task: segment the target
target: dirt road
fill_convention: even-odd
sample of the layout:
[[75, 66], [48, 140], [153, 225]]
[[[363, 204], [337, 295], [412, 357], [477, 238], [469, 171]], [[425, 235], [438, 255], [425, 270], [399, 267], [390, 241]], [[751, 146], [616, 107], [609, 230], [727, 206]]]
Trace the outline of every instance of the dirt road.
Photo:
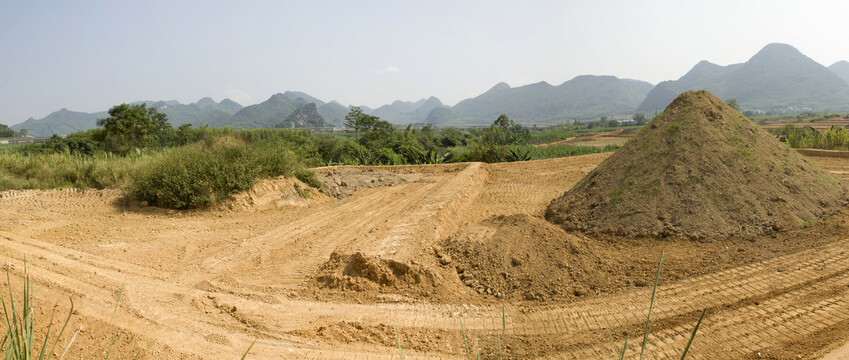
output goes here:
[[[435, 253], [447, 236], [476, 226], [494, 217], [523, 214], [539, 219], [548, 203], [582, 178], [608, 155], [595, 155], [521, 163], [380, 167], [379, 171], [417, 175], [389, 186], [363, 187], [342, 200], [321, 195], [268, 208], [212, 209], [184, 212], [133, 205], [118, 191], [25, 191], [4, 193], [0, 201], [0, 244], [11, 269], [13, 290], [20, 288], [25, 259], [36, 290], [36, 322], [44, 325], [55, 305], [57, 314], [67, 313], [70, 297], [77, 308], [70, 329], [81, 331], [68, 353], [70, 359], [102, 357], [116, 328], [118, 334], [112, 358], [162, 359], [239, 358], [254, 340], [248, 359], [335, 358], [392, 359], [398, 357], [396, 330], [406, 358], [466, 358], [461, 322], [466, 331], [470, 353], [496, 359], [500, 343], [507, 358], [611, 358], [614, 342], [621, 347], [628, 333], [627, 357], [637, 356], [652, 290], [641, 279], [652, 278], [661, 247], [668, 251], [652, 317], [654, 321], [646, 350], [650, 358], [678, 358], [703, 307], [709, 309], [689, 354], [694, 358], [815, 358], [849, 340], [849, 217], [841, 215], [788, 236], [697, 244], [679, 240], [653, 241], [649, 246], [634, 240], [593, 239], [564, 232], [559, 237], [590, 242], [600, 251], [631, 261], [619, 266], [617, 259], [599, 260], [599, 266], [617, 266], [622, 275], [596, 291], [541, 300], [510, 300], [503, 304], [494, 296], [479, 293], [462, 282], [455, 269]], [[426, 292], [382, 287], [368, 293], [322, 288], [315, 278], [334, 253], [363, 255], [422, 270], [429, 282]], [[834, 173], [847, 179], [848, 163], [812, 157]], [[110, 316], [123, 286], [123, 294], [112, 326]], [[340, 168], [324, 168], [319, 172], [339, 172]], [[355, 168], [363, 174], [375, 169]]]

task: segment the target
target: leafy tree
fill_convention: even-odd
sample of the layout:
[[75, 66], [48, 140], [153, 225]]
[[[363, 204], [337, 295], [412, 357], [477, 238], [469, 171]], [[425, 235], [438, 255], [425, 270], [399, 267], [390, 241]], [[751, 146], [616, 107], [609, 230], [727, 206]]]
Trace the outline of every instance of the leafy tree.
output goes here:
[[726, 104], [727, 104], [734, 109], [734, 110], [739, 111], [742, 109], [735, 98], [730, 98], [726, 100], [725, 99]]
[[3, 124], [0, 124], [0, 137], [15, 137], [16, 133], [14, 130]]
[[493, 125], [496, 126], [506, 129], [512, 125], [516, 124], [515, 123], [511, 118], [510, 120], [506, 114], [502, 114], [494, 121]]
[[633, 119], [638, 125], [642, 125], [646, 123], [646, 115], [638, 112], [634, 114]]
[[355, 140], [358, 141], [360, 132], [372, 128], [379, 119], [378, 117], [363, 113], [360, 107], [353, 107], [345, 117], [345, 127], [354, 129], [355, 135]]
[[501, 114], [490, 126], [490, 128], [486, 129], [481, 135], [481, 142], [488, 144], [500, 145], [517, 144], [525, 144], [530, 137], [530, 133], [529, 129], [525, 128], [518, 124], [517, 125], [513, 119], [508, 118], [505, 114]]
[[101, 141], [106, 149], [124, 155], [128, 153], [133, 149], [142, 148], [155, 145], [159, 137], [171, 127], [165, 114], [159, 112], [154, 108], [149, 108], [144, 104], [132, 105], [122, 104], [112, 107], [108, 112], [111, 117], [97, 120], [97, 126], [102, 127], [102, 131], [98, 133]]

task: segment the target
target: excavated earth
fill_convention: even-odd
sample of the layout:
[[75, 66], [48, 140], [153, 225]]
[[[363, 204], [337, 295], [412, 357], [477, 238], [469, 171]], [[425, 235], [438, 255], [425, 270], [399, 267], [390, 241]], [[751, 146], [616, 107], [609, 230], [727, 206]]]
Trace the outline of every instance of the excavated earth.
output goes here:
[[712, 94], [704, 90], [685, 92], [677, 98], [654, 120], [633, 137], [626, 145], [607, 159], [569, 191], [551, 203], [546, 212], [546, 219], [561, 225], [566, 229], [634, 236], [683, 236], [696, 240], [711, 240], [717, 237], [748, 237], [786, 231], [827, 218], [844, 209], [849, 202], [849, 188], [834, 176], [783, 144]]
[[[849, 218], [846, 209], [778, 232], [706, 240], [622, 236], [604, 233], [570, 232], [543, 219], [548, 205], [599, 165], [609, 153], [529, 162], [494, 164], [477, 163], [390, 167], [333, 167], [317, 169], [322, 178], [345, 191], [318, 193], [291, 179], [270, 180], [216, 208], [191, 211], [164, 210], [127, 200], [121, 191], [11, 191], [0, 194], [0, 240], [16, 301], [20, 299], [25, 263], [34, 287], [36, 336], [42, 338], [52, 312], [64, 320], [73, 300], [75, 313], [53, 356], [58, 359], [73, 337], [66, 359], [103, 358], [115, 333], [110, 359], [239, 359], [255, 340], [247, 359], [397, 359], [399, 338], [405, 359], [465, 359], [463, 327], [472, 358], [497, 359], [499, 351], [508, 359], [555, 358], [585, 359], [614, 357], [613, 343], [621, 347], [629, 337], [626, 359], [637, 357], [660, 253], [665, 252], [648, 339], [647, 358], [679, 358], [702, 309], [708, 309], [688, 356], [698, 359], [749, 358], [817, 358], [849, 340]], [[848, 182], [849, 163], [834, 157], [810, 157], [806, 159]]]

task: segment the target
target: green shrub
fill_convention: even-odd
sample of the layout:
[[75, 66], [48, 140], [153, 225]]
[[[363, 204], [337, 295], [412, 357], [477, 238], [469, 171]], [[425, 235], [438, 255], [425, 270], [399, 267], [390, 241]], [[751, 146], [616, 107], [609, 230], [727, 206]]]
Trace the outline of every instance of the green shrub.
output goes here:
[[167, 151], [159, 158], [142, 167], [134, 176], [134, 181], [127, 191], [135, 198], [163, 207], [185, 209], [212, 205], [235, 193], [249, 189], [255, 184], [262, 171], [258, 164], [259, 160], [256, 151], [243, 142], [230, 137], [226, 137], [210, 142], [203, 142]]
[[400, 165], [405, 163], [403, 157], [391, 149], [389, 148], [381, 148], [376, 152], [375, 157], [375, 162], [379, 164], [386, 165]]
[[213, 205], [235, 193], [250, 189], [259, 179], [283, 176], [290, 177], [294, 176], [311, 186], [321, 190], [321, 183], [313, 172], [304, 169], [297, 156], [282, 142], [270, 142], [260, 145], [247, 144], [244, 140], [230, 136], [211, 138], [189, 145], [164, 151], [161, 155], [143, 166], [134, 174], [132, 183], [127, 189], [132, 197], [163, 207], [182, 209], [194, 208]]
[[492, 163], [502, 162], [507, 159], [508, 151], [506, 147], [501, 145], [495, 145], [491, 143], [479, 143], [474, 146], [471, 149], [464, 157], [464, 161], [472, 161]]
[[294, 176], [299, 180], [308, 185], [316, 189], [321, 190], [323, 189], [323, 184], [318, 178], [315, 172], [311, 170], [305, 169], [299, 169], [294, 172]]

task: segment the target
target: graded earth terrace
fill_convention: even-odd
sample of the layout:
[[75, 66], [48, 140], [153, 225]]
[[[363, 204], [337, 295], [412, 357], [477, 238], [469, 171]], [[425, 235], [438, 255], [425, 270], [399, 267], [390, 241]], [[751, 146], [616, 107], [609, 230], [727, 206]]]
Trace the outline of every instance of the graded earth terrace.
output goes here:
[[[189, 211], [164, 210], [128, 201], [120, 191], [9, 191], [0, 196], [0, 238], [12, 275], [12, 289], [20, 289], [25, 259], [36, 290], [36, 319], [48, 319], [51, 310], [66, 314], [72, 298], [77, 309], [68, 331], [79, 331], [69, 358], [103, 358], [114, 328], [118, 328], [112, 359], [196, 359], [239, 358], [255, 340], [247, 358], [393, 359], [399, 357], [398, 338], [406, 359], [466, 359], [461, 318], [472, 356], [496, 360], [500, 344], [504, 358], [610, 358], [629, 334], [628, 357], [637, 356], [661, 249], [666, 251], [646, 351], [650, 358], [678, 358], [703, 307], [708, 309], [688, 356], [701, 359], [817, 357], [849, 339], [849, 278], [849, 217], [843, 209], [825, 218], [770, 233], [754, 233], [747, 237], [708, 237], [699, 242], [679, 237], [638, 239], [614, 234], [567, 231], [543, 219], [549, 204], [614, 155], [600, 154], [538, 161], [495, 164], [474, 163], [385, 167], [333, 167], [316, 169], [335, 196], [313, 192], [301, 197], [290, 179], [267, 180], [217, 208]], [[807, 167], [821, 166], [846, 184], [849, 164], [837, 158], [810, 157], [800, 163]], [[123, 285], [124, 291], [111, 327], [109, 319]], [[38, 322], [37, 334], [43, 333], [46, 322]]]

